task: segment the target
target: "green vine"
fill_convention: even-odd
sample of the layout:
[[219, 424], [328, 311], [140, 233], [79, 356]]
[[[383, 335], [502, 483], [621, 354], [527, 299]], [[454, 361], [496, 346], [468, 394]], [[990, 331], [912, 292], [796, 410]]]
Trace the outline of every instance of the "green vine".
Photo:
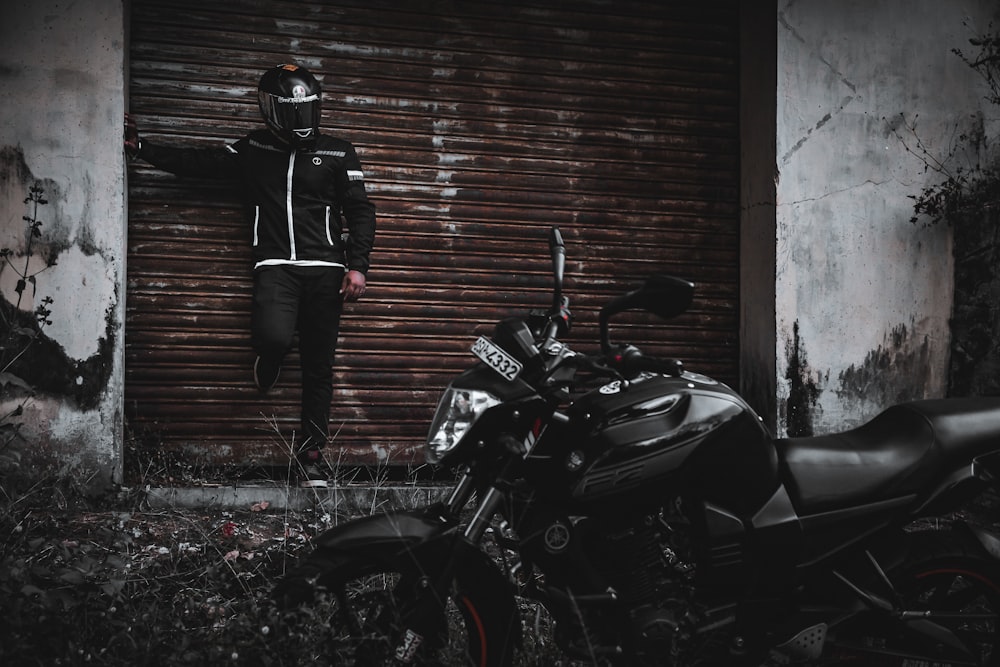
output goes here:
[[13, 391], [20, 391], [23, 397], [12, 410], [0, 416], [0, 452], [4, 451], [18, 436], [21, 424], [17, 420], [23, 413], [25, 406], [34, 393], [34, 387], [11, 370], [38, 339], [45, 327], [52, 324], [50, 319], [53, 299], [47, 296], [41, 299], [33, 313], [33, 319], [22, 315], [21, 306], [29, 284], [32, 289], [32, 298], [36, 293], [36, 276], [50, 266], [31, 272], [31, 263], [34, 241], [41, 237], [42, 222], [39, 218], [39, 207], [48, 204], [43, 188], [37, 184], [29, 187], [29, 193], [23, 202], [31, 206], [31, 214], [22, 216], [28, 227], [28, 238], [24, 256], [24, 269], [15, 263], [15, 252], [9, 248], [0, 248], [0, 256], [5, 266], [16, 272], [18, 278], [15, 288], [16, 302], [12, 304], [3, 300], [0, 309], [4, 334], [0, 343], [0, 397], [9, 397]]
[[[957, 224], [967, 212], [995, 208], [1000, 201], [1000, 164], [994, 156], [985, 166], [977, 159], [988, 147], [988, 138], [982, 123], [974, 123], [974, 129], [958, 133], [948, 153], [942, 157], [934, 155], [920, 139], [916, 131], [916, 115], [910, 122], [901, 114], [901, 125], [905, 132], [892, 129], [905, 148], [923, 162], [926, 171], [933, 171], [945, 177], [941, 182], [927, 187], [918, 195], [909, 196], [914, 200], [912, 223], [924, 220], [929, 224]], [[988, 92], [985, 99], [993, 105], [1000, 105], [1000, 37], [991, 22], [986, 32], [968, 40], [976, 52], [969, 54], [955, 47], [952, 52], [960, 58], [987, 84]], [[974, 161], [962, 160], [969, 155], [978, 156]]]

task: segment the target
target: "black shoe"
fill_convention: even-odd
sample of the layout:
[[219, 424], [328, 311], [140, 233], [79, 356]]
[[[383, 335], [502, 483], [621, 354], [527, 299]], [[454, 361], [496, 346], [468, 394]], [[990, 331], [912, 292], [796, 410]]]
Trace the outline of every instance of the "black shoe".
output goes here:
[[296, 457], [297, 464], [296, 475], [299, 481], [299, 486], [303, 488], [328, 488], [328, 477], [320, 450], [314, 449], [309, 449], [299, 453]]
[[276, 384], [280, 373], [281, 367], [280, 363], [277, 363], [272, 366], [262, 361], [262, 357], [258, 355], [255, 360], [253, 368], [253, 376], [255, 385], [260, 393], [265, 394], [269, 392]]

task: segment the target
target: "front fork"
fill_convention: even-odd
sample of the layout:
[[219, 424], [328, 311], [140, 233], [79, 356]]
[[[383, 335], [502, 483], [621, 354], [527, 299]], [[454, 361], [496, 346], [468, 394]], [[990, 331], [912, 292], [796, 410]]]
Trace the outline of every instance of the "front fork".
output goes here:
[[[447, 599], [450, 593], [451, 585], [468, 554], [478, 553], [485, 534], [506, 496], [505, 488], [509, 487], [520, 464], [533, 450], [545, 427], [541, 418], [535, 420], [527, 435], [520, 441], [513, 439], [507, 448], [509, 455], [492, 484], [481, 497], [465, 530], [455, 537], [455, 542], [444, 565], [433, 578], [426, 577], [419, 582], [418, 598], [412, 610], [407, 616], [407, 626], [395, 651], [396, 661], [402, 664], [410, 664], [425, 639], [426, 633], [434, 628], [427, 628], [427, 620], [435, 617], [433, 611]], [[447, 516], [457, 517], [473, 495], [476, 487], [474, 471], [467, 466], [458, 483], [444, 504], [444, 511]]]

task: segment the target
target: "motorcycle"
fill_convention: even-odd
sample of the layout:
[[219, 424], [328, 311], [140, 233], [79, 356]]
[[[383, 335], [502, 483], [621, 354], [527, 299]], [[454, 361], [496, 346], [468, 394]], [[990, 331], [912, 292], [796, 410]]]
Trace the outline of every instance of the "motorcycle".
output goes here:
[[681, 361], [646, 356], [636, 346], [611, 342], [611, 321], [625, 311], [645, 311], [666, 319], [683, 313], [693, 300], [694, 284], [674, 277], [656, 275], [600, 310], [600, 354], [587, 355], [559, 341], [572, 325], [568, 299], [563, 294], [565, 245], [557, 228], [550, 232], [554, 285], [551, 308], [498, 322], [491, 337], [480, 337], [470, 348], [477, 362], [453, 380], [441, 397], [426, 440], [426, 459], [458, 473], [444, 500], [421, 508], [383, 513], [347, 522], [316, 537], [314, 550], [276, 586], [275, 595], [288, 607], [324, 602], [324, 650], [333, 664], [386, 665], [458, 664], [497, 667], [515, 664], [524, 632], [523, 611], [530, 602], [553, 619], [555, 640], [565, 658], [594, 665], [762, 665], [767, 664], [1000, 665], [1000, 537], [960, 512], [973, 498], [991, 497], [1000, 483], [1000, 398], [922, 400], [893, 406], [860, 427], [827, 436], [775, 439], [745, 400], [724, 384], [685, 369]]

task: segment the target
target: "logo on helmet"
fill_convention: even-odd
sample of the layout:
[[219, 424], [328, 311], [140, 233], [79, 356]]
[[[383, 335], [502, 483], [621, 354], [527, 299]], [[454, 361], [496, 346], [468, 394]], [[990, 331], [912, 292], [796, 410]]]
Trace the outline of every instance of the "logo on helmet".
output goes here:
[[307, 92], [305, 87], [300, 84], [296, 84], [292, 90], [292, 97], [295, 99], [301, 99], [307, 97]]

